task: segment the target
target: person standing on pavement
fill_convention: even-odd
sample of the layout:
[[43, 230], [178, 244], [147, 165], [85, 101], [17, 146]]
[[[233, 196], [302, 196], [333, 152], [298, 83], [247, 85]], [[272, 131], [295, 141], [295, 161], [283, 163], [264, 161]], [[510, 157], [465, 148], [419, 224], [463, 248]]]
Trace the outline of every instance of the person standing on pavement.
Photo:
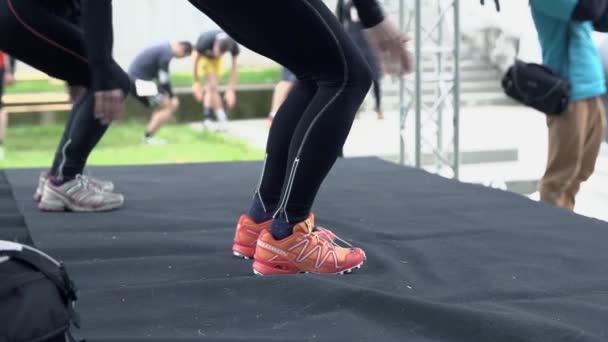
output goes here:
[[549, 147], [546, 169], [540, 184], [540, 195], [542, 201], [573, 211], [576, 203], [575, 199], [582, 182], [586, 181], [593, 173], [606, 126], [605, 110], [601, 98], [606, 92], [606, 85], [599, 52], [592, 39], [593, 25], [591, 21], [579, 21], [572, 19], [577, 2], [566, 0], [531, 0], [530, 4], [533, 18], [542, 50], [543, 64], [570, 82], [572, 91], [570, 104], [566, 111], [556, 116], [552, 116], [547, 118]]

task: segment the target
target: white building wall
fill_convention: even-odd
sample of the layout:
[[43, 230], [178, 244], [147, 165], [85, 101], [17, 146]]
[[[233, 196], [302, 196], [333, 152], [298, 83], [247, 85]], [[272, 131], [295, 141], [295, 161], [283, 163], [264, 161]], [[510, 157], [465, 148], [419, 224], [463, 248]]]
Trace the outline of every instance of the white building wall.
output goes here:
[[[186, 0], [122, 0], [114, 2], [115, 46], [114, 54], [118, 62], [125, 68], [140, 50], [149, 45], [167, 40], [186, 39], [194, 42], [200, 33], [211, 29], [218, 28], [216, 24], [198, 11]], [[521, 58], [531, 61], [538, 61], [540, 57], [540, 51], [528, 6], [528, 0], [515, 0], [501, 1], [502, 7], [501, 13], [496, 13], [492, 0], [486, 0], [486, 7], [479, 6], [479, 0], [460, 0], [462, 30], [466, 32], [489, 26], [498, 26], [521, 38], [522, 49]], [[254, 68], [273, 66], [275, 63], [244, 48], [241, 58], [241, 65], [245, 67]], [[176, 61], [171, 65], [174, 71], [187, 72], [191, 71], [191, 60]], [[400, 0], [381, 0], [384, 4], [396, 8]], [[336, 0], [325, 0], [331, 11], [335, 8]], [[404, 0], [406, 8], [413, 8], [414, 0]], [[603, 36], [597, 35], [597, 41], [601, 40]]]
[[[115, 57], [120, 64], [126, 67], [140, 50], [152, 44], [169, 40], [188, 40], [194, 43], [201, 32], [217, 28], [216, 24], [193, 7], [187, 0], [124, 0], [122, 1], [114, 1]], [[275, 64], [273, 62], [248, 50], [244, 49], [240, 59], [243, 67], [262, 67]], [[172, 62], [172, 70], [189, 72], [191, 68], [191, 60], [183, 60]]]

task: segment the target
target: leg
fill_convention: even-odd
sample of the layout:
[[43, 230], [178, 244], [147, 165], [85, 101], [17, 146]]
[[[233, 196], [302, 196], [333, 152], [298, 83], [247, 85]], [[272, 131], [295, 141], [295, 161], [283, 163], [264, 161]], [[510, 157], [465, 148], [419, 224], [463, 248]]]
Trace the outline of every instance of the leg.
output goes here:
[[212, 107], [215, 114], [217, 120], [220, 124], [220, 129], [222, 129], [221, 125], [227, 121], [227, 116], [223, 106], [223, 101], [219, 89], [220, 78], [222, 74], [223, 70], [222, 66], [223, 64], [223, 58], [219, 58], [214, 65], [214, 69], [212, 73], [214, 77], [213, 83], [212, 100]]
[[2, 99], [4, 94], [4, 81], [5, 69], [0, 67], [0, 159], [3, 159], [3, 152], [2, 147], [6, 137], [6, 131], [8, 124], [8, 114], [4, 108]]
[[171, 103], [171, 100], [167, 98], [163, 102], [159, 107], [160, 108], [155, 109], [149, 122], [146, 131], [146, 136], [152, 136], [157, 133], [161, 126], [170, 120], [175, 112], [176, 112], [178, 107]]
[[[0, 5], [0, 28], [5, 32], [11, 32], [11, 35], [1, 35], [0, 40], [0, 49], [52, 76], [66, 81], [71, 84], [87, 87], [91, 82], [88, 62], [86, 56], [82, 32], [76, 26], [61, 18], [46, 12], [39, 5], [37, 1], [27, 0], [1, 0]], [[83, 171], [86, 160], [92, 149], [104, 133], [107, 127], [92, 118], [93, 105], [77, 110], [76, 105], [70, 114], [59, 148], [57, 152], [52, 170], [53, 175], [64, 181], [72, 179]], [[124, 75], [123, 84], [123, 90], [127, 93], [130, 85], [127, 77], [116, 63], [113, 65]], [[66, 166], [67, 170], [61, 170], [59, 166]], [[86, 116], [89, 118], [80, 118], [76, 116]], [[73, 125], [78, 120], [79, 125]]]
[[572, 182], [565, 192], [565, 203], [567, 207], [574, 208], [575, 204], [575, 198], [580, 188], [581, 183], [587, 181], [594, 171], [596, 162], [604, 135], [606, 123], [605, 110], [600, 97], [587, 100], [589, 111], [585, 125], [584, 135], [585, 139], [583, 147], [583, 152], [581, 166], [577, 177]]
[[203, 120], [217, 120], [217, 113], [214, 109], [217, 107], [216, 103], [216, 99], [218, 91], [218, 85], [219, 81], [218, 77], [209, 70], [209, 66], [208, 65], [205, 74], [205, 80], [206, 80], [204, 88], [205, 90], [203, 100]]
[[6, 136], [6, 131], [8, 124], [8, 114], [6, 110], [2, 107], [1, 98], [1, 93], [0, 95], [0, 160], [4, 159], [4, 143]]
[[[80, 85], [86, 88], [90, 85], [91, 79], [88, 62], [86, 56], [82, 31], [78, 27], [64, 19], [48, 12], [41, 7], [38, 1], [28, 0], [0, 0], [0, 30], [12, 33], [0, 36], [0, 48], [15, 57], [56, 78], [66, 81], [72, 85]], [[61, 210], [66, 207], [76, 210], [96, 211], [112, 209], [122, 205], [122, 196], [105, 192], [103, 196], [93, 196], [93, 191], [89, 185], [95, 183], [95, 189], [113, 189], [112, 183], [76, 177], [83, 171], [88, 156], [107, 128], [94, 118], [93, 112], [94, 104], [93, 94], [89, 91], [73, 107], [69, 117], [51, 169], [52, 183], [47, 181], [47, 174], [41, 175], [34, 200], [42, 200], [39, 206], [51, 210]], [[125, 94], [129, 93], [130, 79], [114, 61], [113, 66], [117, 75], [121, 75], [121, 87]]]
[[9, 117], [8, 118], [8, 113], [0, 104], [0, 147], [4, 142], [6, 137], [6, 133], [8, 125], [8, 121]]
[[570, 106], [567, 111], [556, 117], [548, 117], [549, 141], [548, 161], [545, 173], [540, 183], [540, 188], [541, 200], [559, 207], [570, 209], [573, 204], [566, 201], [566, 191], [576, 179], [581, 169], [585, 134], [586, 119], [589, 113], [587, 102], [585, 100], [573, 102]]
[[[222, 27], [228, 34], [247, 47], [280, 63], [295, 73], [299, 81], [277, 114], [269, 136], [266, 161], [256, 198], [263, 199], [263, 205], [276, 207], [275, 219], [272, 223], [272, 234], [263, 231], [259, 238], [255, 258], [254, 271], [261, 273], [292, 273], [309, 269], [321, 273], [338, 273], [360, 265], [365, 257], [360, 249], [336, 249], [333, 258], [325, 259], [321, 265], [296, 266], [290, 261], [284, 261], [277, 255], [273, 256], [272, 251], [284, 248], [279, 240], [293, 231], [293, 236], [282, 240], [286, 245], [311, 238], [309, 216], [312, 203], [323, 180], [336, 160], [340, 148], [346, 139], [356, 112], [371, 84], [370, 70], [329, 9], [319, 0], [307, 0], [251, 2], [232, 0], [190, 0], [193, 4], [202, 10]], [[325, 240], [313, 240], [323, 250], [328, 250]], [[282, 258], [291, 258], [287, 252]], [[275, 11], [283, 14], [277, 18]], [[260, 248], [260, 244], [271, 247]], [[277, 203], [272, 198], [280, 198]], [[277, 26], [284, 28], [276, 31]]]
[[295, 75], [292, 72], [285, 68], [282, 68], [282, 75], [281, 79], [274, 88], [271, 106], [271, 110], [269, 115], [269, 119], [272, 120], [275, 116], [280, 107], [287, 97], [297, 79]]
[[216, 105], [216, 100], [218, 89], [218, 83], [219, 81], [217, 76], [213, 74], [209, 73], [206, 76], [205, 91], [204, 100], [203, 104], [205, 108], [215, 109]]
[[293, 82], [283, 81], [279, 81], [275, 87], [273, 93], [271, 108], [271, 117], [274, 117], [279, 108], [287, 97], [293, 86]]
[[[345, 140], [355, 114], [371, 84], [370, 73], [365, 61], [325, 5], [316, 0], [301, 0], [286, 2], [278, 0], [268, 1], [264, 5], [233, 0], [190, 0], [193, 4], [201, 9], [221, 26], [228, 34], [247, 47], [278, 62], [296, 74], [303, 85], [298, 84], [279, 111], [270, 133], [267, 149], [268, 154], [261, 184], [263, 197], [277, 197], [276, 184], [281, 184], [284, 202], [280, 212], [287, 211], [293, 222], [304, 219], [308, 216], [312, 202], [325, 176], [337, 158], [338, 152]], [[285, 11], [288, 15], [266, 21], [266, 17], [271, 15], [268, 8], [274, 8], [278, 11]], [[276, 30], [277, 26], [290, 29]], [[253, 15], [259, 20], [251, 20]], [[322, 55], [317, 51], [326, 51]], [[296, 177], [289, 177], [293, 172]], [[263, 191], [270, 188], [274, 191]]]
[[380, 80], [377, 79], [373, 81], [373, 90], [375, 101], [375, 110], [379, 119], [383, 119], [384, 117], [382, 110], [381, 99], [381, 85]]

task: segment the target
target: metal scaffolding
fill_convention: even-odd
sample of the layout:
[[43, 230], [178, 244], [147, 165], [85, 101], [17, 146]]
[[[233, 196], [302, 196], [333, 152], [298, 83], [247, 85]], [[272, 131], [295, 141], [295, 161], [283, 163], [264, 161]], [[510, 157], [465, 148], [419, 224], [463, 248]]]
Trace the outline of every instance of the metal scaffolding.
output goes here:
[[415, 75], [399, 79], [399, 99], [400, 121], [399, 133], [400, 153], [399, 162], [403, 165], [412, 165], [449, 177], [459, 178], [459, 135], [460, 89], [459, 85], [460, 33], [459, 0], [398, 0], [398, 4], [393, 1], [384, 1], [398, 14], [400, 29], [409, 33], [413, 40], [416, 63]]

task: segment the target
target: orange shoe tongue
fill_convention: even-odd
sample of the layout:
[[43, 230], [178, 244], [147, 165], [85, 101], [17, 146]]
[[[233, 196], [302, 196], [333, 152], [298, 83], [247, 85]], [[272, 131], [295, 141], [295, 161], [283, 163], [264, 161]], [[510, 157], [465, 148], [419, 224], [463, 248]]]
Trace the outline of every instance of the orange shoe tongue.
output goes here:
[[313, 226], [309, 219], [306, 220], [297, 224], [293, 227], [293, 233], [309, 234], [313, 231]]

